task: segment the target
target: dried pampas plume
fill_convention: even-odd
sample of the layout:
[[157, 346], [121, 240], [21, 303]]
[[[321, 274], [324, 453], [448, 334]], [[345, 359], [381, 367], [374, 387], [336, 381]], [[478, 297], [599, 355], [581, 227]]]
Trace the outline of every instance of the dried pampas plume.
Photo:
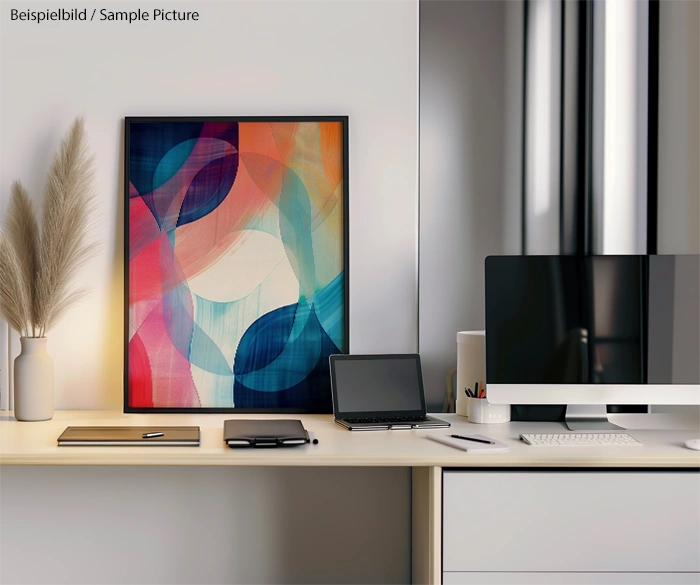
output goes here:
[[13, 247], [6, 234], [0, 234], [0, 305], [3, 314], [11, 327], [19, 331], [22, 336], [29, 336], [28, 332], [31, 325], [31, 320], [28, 310], [31, 300], [22, 283], [22, 271]]
[[85, 289], [75, 290], [69, 286], [78, 269], [91, 255], [96, 247], [86, 241], [90, 215], [93, 210], [95, 197], [94, 174], [94, 159], [88, 155], [83, 118], [77, 118], [62, 142], [49, 170], [42, 213], [41, 231], [38, 225], [34, 207], [26, 191], [18, 181], [13, 183], [4, 232], [0, 236], [0, 312], [12, 327], [26, 337], [43, 337], [51, 326], [85, 293]]

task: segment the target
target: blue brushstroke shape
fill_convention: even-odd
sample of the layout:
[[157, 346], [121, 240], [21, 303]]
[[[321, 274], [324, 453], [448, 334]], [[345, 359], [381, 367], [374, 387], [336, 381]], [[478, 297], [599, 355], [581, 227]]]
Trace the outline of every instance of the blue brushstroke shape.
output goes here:
[[164, 327], [174, 348], [186, 359], [204, 370], [220, 375], [231, 375], [231, 367], [214, 341], [192, 320], [192, 294], [186, 283], [180, 282], [180, 276], [176, 268], [173, 245], [175, 230], [171, 230], [168, 234], [170, 245], [160, 245], [160, 269], [163, 288], [162, 294]]
[[[298, 304], [280, 308], [261, 317], [247, 330], [238, 348], [234, 363], [234, 403], [237, 408], [305, 408], [329, 412], [332, 406], [329, 385], [328, 355], [341, 352], [320, 324], [313, 307], [309, 310], [303, 333], [291, 342], [292, 348], [285, 347], [293, 326]], [[285, 386], [290, 378], [286, 369], [291, 367], [297, 376], [298, 368], [293, 362], [295, 357], [307, 365], [308, 370], [300, 381], [291, 386]], [[264, 369], [266, 379], [259, 390], [242, 383], [243, 379], [260, 385], [261, 380], [251, 374]], [[313, 350], [309, 355], [309, 341], [313, 338]]]
[[160, 201], [156, 204], [153, 192], [177, 174], [185, 165], [199, 138], [213, 138], [228, 142], [236, 149], [236, 153], [211, 162], [199, 170], [184, 196], [176, 226], [190, 223], [206, 215], [218, 207], [230, 191], [237, 174], [239, 159], [238, 153], [239, 143], [238, 123], [133, 123], [130, 127], [129, 166], [129, 179], [153, 215], [160, 227], [168, 229], [172, 226], [164, 226], [162, 214], [169, 208], [175, 193], [159, 192]]
[[314, 314], [312, 319], [312, 309], [304, 302], [280, 308], [264, 315], [252, 324], [244, 334], [239, 344], [234, 362], [234, 378], [247, 387], [264, 392], [274, 392], [294, 386], [303, 380], [313, 368], [320, 353], [320, 325]]
[[191, 139], [175, 146], [163, 156], [157, 165], [153, 177], [152, 191], [163, 185], [177, 173], [183, 165], [191, 153], [197, 143], [197, 139]]
[[219, 206], [229, 193], [236, 179], [239, 162], [239, 124], [235, 122], [213, 122], [204, 124], [200, 135], [202, 139], [208, 138], [220, 140], [228, 143], [234, 147], [236, 153], [213, 161], [200, 170], [190, 185], [182, 203], [177, 223], [178, 226], [195, 221], [205, 216]]
[[337, 347], [343, 349], [344, 335], [344, 307], [345, 285], [344, 271], [341, 271], [328, 285], [315, 294], [313, 301], [314, 309], [323, 330], [328, 334], [330, 338]]
[[213, 161], [199, 171], [190, 185], [183, 200], [177, 222], [177, 227], [192, 222], [205, 216], [218, 207], [228, 195], [237, 175], [239, 160], [239, 154], [235, 153]]
[[[129, 179], [138, 193], [143, 194], [152, 192], [156, 186], [154, 182], [157, 167], [165, 155], [178, 145], [197, 140], [203, 128], [203, 123], [169, 123], [155, 122], [153, 123], [131, 123], [129, 129]], [[158, 178], [163, 182], [170, 178], [162, 175]], [[178, 171], [174, 167], [173, 174]]]
[[300, 286], [300, 296], [310, 297], [314, 294], [315, 282], [315, 260], [313, 255], [311, 204], [309, 195], [303, 182], [291, 169], [287, 169], [284, 175], [278, 206], [280, 213], [280, 236]]

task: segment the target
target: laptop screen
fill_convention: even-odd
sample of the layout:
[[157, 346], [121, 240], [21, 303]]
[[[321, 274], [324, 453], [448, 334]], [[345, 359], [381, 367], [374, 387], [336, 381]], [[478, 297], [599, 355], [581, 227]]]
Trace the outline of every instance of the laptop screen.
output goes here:
[[334, 407], [335, 414], [362, 413], [425, 413], [425, 405], [419, 356], [415, 354], [408, 355], [331, 355], [331, 371]]

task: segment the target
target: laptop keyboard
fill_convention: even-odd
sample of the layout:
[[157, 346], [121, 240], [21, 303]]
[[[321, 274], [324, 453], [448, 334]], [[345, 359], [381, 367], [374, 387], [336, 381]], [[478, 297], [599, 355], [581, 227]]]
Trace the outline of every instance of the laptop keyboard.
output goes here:
[[351, 424], [380, 423], [402, 423], [423, 422], [427, 419], [421, 417], [415, 418], [417, 417], [374, 417], [372, 418], [345, 418], [343, 420]]

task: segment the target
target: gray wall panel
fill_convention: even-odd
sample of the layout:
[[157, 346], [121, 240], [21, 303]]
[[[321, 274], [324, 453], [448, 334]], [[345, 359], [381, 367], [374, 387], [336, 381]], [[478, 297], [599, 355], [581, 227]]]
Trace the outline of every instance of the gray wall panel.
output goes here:
[[438, 410], [442, 405], [447, 371], [456, 366], [456, 333], [461, 330], [484, 328], [484, 295], [483, 264], [486, 255], [503, 253], [503, 199], [505, 164], [506, 56], [506, 13], [509, 3], [482, 1], [459, 2], [437, 0], [420, 2], [420, 216], [419, 255], [419, 348], [422, 357], [429, 409]]

